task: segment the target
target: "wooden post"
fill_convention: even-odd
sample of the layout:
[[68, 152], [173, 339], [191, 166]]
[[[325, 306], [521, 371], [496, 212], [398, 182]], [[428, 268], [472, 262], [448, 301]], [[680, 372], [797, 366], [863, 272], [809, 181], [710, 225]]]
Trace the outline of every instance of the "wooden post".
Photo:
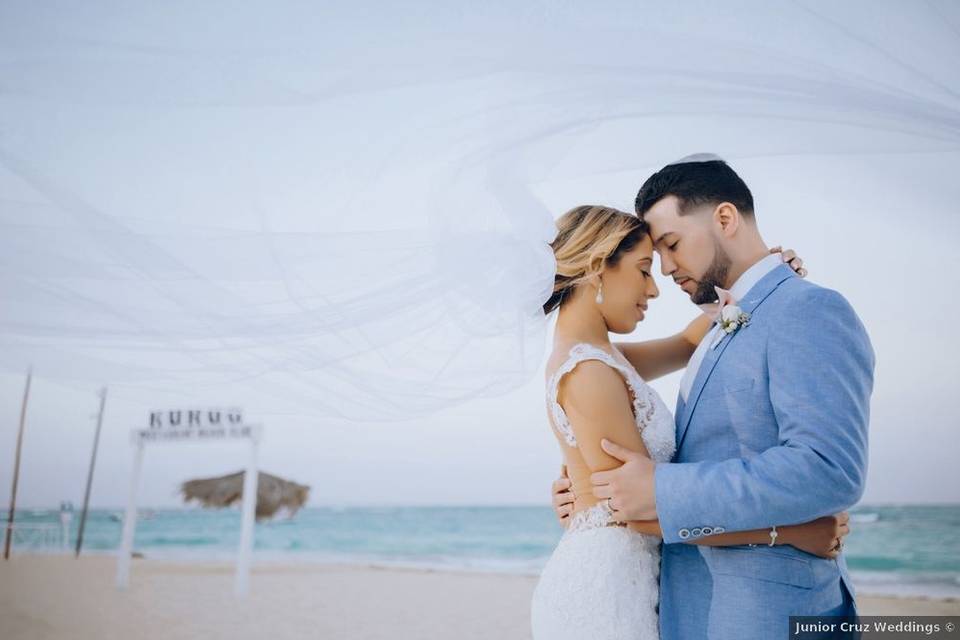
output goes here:
[[118, 589], [126, 589], [129, 585], [129, 578], [132, 549], [137, 518], [136, 502], [144, 452], [144, 441], [140, 438], [135, 444], [132, 470], [132, 474], [122, 532], [121, 547], [119, 551], [116, 579], [116, 585]]
[[77, 540], [75, 550], [75, 557], [79, 557], [82, 545], [92, 483], [103, 417], [105, 401], [107, 393], [107, 388], [103, 387], [100, 392], [101, 399], [90, 464], [89, 466], [84, 499], [80, 520]]
[[249, 592], [249, 580], [254, 532], [255, 512], [257, 500], [258, 482], [258, 449], [259, 433], [255, 431], [251, 438], [248, 462], [243, 482], [240, 541], [235, 576], [234, 592], [237, 597], [245, 597]]
[[4, 551], [4, 560], [9, 559], [13, 530], [21, 455], [22, 443], [27, 405], [32, 376], [32, 369], [28, 369], [27, 380], [21, 410], [18, 435], [16, 444], [15, 461], [10, 505], [6, 528]]

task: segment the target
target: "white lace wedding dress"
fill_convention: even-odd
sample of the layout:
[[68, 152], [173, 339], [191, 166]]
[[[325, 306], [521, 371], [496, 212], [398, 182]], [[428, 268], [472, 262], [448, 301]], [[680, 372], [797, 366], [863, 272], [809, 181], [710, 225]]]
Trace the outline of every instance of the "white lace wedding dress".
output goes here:
[[[607, 500], [575, 513], [539, 577], [531, 603], [531, 625], [534, 640], [659, 640], [658, 620], [660, 551], [660, 538], [633, 531], [623, 526], [613, 526]], [[577, 446], [570, 423], [556, 399], [560, 379], [580, 362], [593, 359], [605, 362], [623, 375], [633, 396], [633, 409], [637, 427], [652, 458], [662, 462], [670, 461], [675, 451], [675, 425], [671, 413], [661, 398], [640, 376], [622, 355], [618, 358], [594, 345], [579, 343], [571, 348], [568, 356], [547, 382], [547, 402], [554, 426], [570, 446]]]

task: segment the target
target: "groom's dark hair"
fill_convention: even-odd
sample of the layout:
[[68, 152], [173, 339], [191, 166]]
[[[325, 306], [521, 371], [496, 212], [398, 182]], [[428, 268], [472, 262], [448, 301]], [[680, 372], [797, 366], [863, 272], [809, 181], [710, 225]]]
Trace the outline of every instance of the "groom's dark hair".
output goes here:
[[641, 217], [655, 204], [664, 197], [672, 195], [678, 198], [678, 208], [682, 216], [701, 204], [717, 204], [728, 202], [736, 206], [742, 215], [753, 218], [754, 214], [753, 196], [745, 183], [722, 159], [705, 161], [689, 162], [667, 165], [648, 178], [641, 187], [636, 198], [635, 207], [637, 215]]

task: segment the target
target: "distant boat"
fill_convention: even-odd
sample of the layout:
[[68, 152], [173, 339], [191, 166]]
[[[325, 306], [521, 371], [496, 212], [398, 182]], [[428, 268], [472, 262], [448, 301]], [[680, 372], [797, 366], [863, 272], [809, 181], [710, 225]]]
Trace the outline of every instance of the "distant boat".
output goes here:
[[879, 521], [879, 514], [874, 512], [868, 512], [866, 513], [856, 513], [850, 514], [850, 521], [854, 523], [871, 523]]

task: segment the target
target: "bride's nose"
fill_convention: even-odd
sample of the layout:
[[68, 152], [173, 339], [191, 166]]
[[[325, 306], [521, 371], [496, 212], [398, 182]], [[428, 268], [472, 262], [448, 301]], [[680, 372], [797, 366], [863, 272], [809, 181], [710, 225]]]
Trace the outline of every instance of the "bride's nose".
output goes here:
[[648, 279], [649, 283], [649, 288], [648, 286], [647, 294], [649, 298], [657, 298], [659, 295], [659, 289], [654, 279], [652, 277]]

